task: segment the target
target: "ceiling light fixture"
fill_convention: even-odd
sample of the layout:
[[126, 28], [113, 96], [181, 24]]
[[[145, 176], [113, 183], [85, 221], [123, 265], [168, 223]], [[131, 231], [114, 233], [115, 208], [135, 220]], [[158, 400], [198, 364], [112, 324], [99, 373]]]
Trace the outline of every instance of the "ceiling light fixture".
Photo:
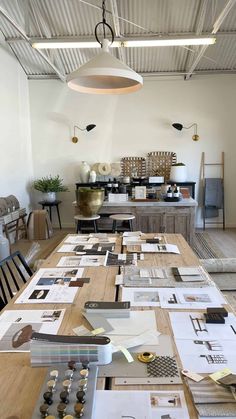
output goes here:
[[194, 141], [198, 141], [199, 139], [199, 135], [197, 133], [197, 125], [198, 124], [194, 123], [187, 127], [184, 126], [180, 123], [173, 123], [172, 126], [176, 129], [180, 131], [183, 129], [189, 129], [193, 127], [194, 127], [194, 135], [192, 136], [192, 140]]
[[84, 128], [83, 129], [76, 125], [74, 125], [74, 136], [72, 137], [72, 141], [73, 143], [77, 143], [78, 141], [78, 137], [76, 137], [75, 132], [75, 130], [76, 128], [80, 130], [81, 131], [85, 131], [85, 130], [89, 132], [90, 131], [96, 127], [96, 125], [94, 124], [90, 124], [88, 125]]
[[[109, 45], [110, 48], [125, 47], [151, 47], [174, 46], [180, 46], [203, 45], [210, 45], [216, 42], [216, 37], [199, 37], [189, 38], [182, 36], [170, 38], [172, 37], [165, 38], [161, 36], [157, 38], [137, 39], [128, 39], [124, 38], [121, 40], [114, 40], [112, 44]], [[100, 44], [94, 41], [89, 41], [69, 40], [65, 38], [60, 40], [50, 39], [44, 40], [40, 39], [36, 39], [32, 40], [32, 46], [37, 49], [72, 49], [77, 48], [81, 49], [92, 48], [100, 48]]]
[[[112, 37], [112, 44], [114, 40], [114, 34], [110, 25], [106, 22], [105, 13], [106, 9], [105, 4], [105, 0], [103, 0], [102, 5], [103, 15], [102, 13], [103, 19], [95, 27], [95, 37], [97, 41], [102, 47], [102, 51], [95, 57], [67, 76], [67, 83], [70, 88], [84, 93], [101, 94], [119, 94], [135, 92], [141, 88], [143, 84], [143, 78], [129, 67], [116, 58], [112, 56], [109, 52], [110, 41], [106, 37], [106, 28], [108, 28]], [[98, 37], [97, 32], [99, 25], [103, 26], [103, 40], [101, 43]]]

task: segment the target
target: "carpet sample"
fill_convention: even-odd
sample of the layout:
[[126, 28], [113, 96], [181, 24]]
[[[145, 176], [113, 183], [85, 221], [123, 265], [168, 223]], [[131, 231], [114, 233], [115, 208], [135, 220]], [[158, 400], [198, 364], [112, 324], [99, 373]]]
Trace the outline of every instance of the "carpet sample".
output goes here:
[[201, 259], [206, 259], [211, 258], [215, 259], [224, 257], [224, 255], [221, 251], [215, 244], [209, 236], [208, 233], [202, 232], [198, 232], [200, 233], [195, 233], [193, 240], [192, 248], [196, 255]]
[[221, 291], [236, 291], [236, 273], [212, 273], [210, 275], [212, 279]]

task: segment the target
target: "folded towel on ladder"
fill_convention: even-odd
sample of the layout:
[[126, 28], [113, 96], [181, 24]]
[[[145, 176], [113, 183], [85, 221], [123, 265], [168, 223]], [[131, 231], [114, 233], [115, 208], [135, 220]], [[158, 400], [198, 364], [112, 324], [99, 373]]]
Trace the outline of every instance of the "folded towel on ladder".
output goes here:
[[218, 215], [218, 211], [223, 205], [223, 182], [222, 178], [205, 178], [205, 214], [206, 218], [210, 218], [217, 217]]

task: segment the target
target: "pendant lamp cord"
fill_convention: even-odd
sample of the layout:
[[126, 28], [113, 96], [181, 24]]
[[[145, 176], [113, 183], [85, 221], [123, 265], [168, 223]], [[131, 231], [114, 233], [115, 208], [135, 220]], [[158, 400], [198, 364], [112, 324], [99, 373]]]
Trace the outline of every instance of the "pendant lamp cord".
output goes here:
[[96, 24], [95, 29], [95, 37], [97, 41], [101, 46], [102, 48], [102, 43], [99, 39], [97, 34], [97, 30], [100, 24], [101, 25], [103, 26], [103, 39], [107, 38], [106, 37], [106, 27], [110, 30], [111, 36], [112, 37], [111, 44], [113, 43], [114, 39], [114, 33], [112, 28], [106, 21], [106, 5], [105, 0], [103, 0], [102, 5], [102, 21]]
[[105, 38], [106, 36], [105, 32], [106, 18], [106, 7], [105, 0], [103, 0], [102, 5], [102, 13], [103, 29], [103, 37]]

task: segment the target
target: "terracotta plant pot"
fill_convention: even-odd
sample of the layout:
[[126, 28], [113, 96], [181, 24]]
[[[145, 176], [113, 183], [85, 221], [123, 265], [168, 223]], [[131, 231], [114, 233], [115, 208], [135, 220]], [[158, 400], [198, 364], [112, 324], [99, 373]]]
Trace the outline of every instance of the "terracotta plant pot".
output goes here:
[[102, 206], [104, 199], [104, 191], [105, 190], [101, 189], [79, 188], [76, 192], [76, 198], [80, 213], [81, 214], [86, 217], [90, 217], [91, 216], [96, 215]]

